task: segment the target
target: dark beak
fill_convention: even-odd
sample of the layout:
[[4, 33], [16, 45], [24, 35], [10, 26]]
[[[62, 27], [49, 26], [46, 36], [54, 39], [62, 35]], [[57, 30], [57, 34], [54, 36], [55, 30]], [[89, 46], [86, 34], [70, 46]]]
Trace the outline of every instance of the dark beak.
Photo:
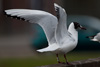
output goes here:
[[85, 30], [87, 29], [84, 27], [80, 27], [80, 29]]
[[86, 38], [90, 38], [88, 35]]
[[89, 36], [85, 37], [88, 38], [92, 39], [96, 36], [94, 35], [93, 36]]

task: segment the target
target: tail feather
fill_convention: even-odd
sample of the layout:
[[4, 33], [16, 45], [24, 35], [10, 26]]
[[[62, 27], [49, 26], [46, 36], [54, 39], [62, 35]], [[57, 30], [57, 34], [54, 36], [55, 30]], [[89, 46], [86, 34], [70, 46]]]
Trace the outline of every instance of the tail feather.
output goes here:
[[56, 50], [54, 49], [45, 48], [37, 50], [39, 52], [50, 52]]
[[39, 52], [51, 52], [56, 50], [60, 47], [56, 46], [49, 46], [49, 47], [37, 50]]
[[47, 52], [47, 50], [45, 49], [40, 49], [36, 51], [40, 52]]

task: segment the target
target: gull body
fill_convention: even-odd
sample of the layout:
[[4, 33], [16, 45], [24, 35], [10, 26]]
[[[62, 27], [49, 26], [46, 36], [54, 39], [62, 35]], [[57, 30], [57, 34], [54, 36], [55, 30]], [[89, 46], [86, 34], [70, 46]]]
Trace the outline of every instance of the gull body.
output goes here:
[[[37, 50], [37, 51], [42, 52], [49, 52], [47, 51], [53, 52], [57, 54], [65, 54], [70, 51], [74, 49], [77, 45], [78, 39], [78, 34], [77, 30], [75, 30], [73, 21], [70, 25], [68, 30], [69, 36], [65, 36], [63, 38], [61, 39], [60, 40], [58, 44], [55, 40], [55, 43], [51, 44], [47, 47], [42, 49]], [[68, 33], [64, 34], [66, 35]], [[59, 34], [59, 36], [60, 36], [60, 35]]]
[[78, 40], [78, 33], [77, 29], [79, 28], [82, 29], [86, 29], [82, 27], [79, 23], [75, 22], [73, 22], [70, 24], [68, 30], [67, 27], [66, 23], [67, 21], [67, 15], [64, 9], [60, 6], [55, 3], [54, 6], [55, 6], [55, 10], [57, 15], [57, 17], [53, 15], [50, 13], [43, 11], [37, 10], [21, 9], [13, 9], [5, 10], [5, 12], [8, 16], [13, 17], [19, 19], [21, 19], [27, 21], [31, 23], [35, 23], [40, 25], [43, 29], [45, 33], [48, 43], [48, 47], [42, 49], [36, 50], [39, 52], [51, 52], [56, 53], [58, 63], [62, 63], [59, 61], [58, 54], [64, 54], [64, 58], [66, 59], [66, 63], [69, 64], [67, 61], [66, 56], [65, 54], [72, 50], [77, 46]]

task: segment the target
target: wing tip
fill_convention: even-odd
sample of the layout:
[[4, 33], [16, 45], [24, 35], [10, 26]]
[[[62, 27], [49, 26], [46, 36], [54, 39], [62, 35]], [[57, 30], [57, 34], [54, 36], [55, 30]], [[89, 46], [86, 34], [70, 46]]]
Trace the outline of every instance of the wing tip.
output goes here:
[[3, 13], [5, 15], [8, 17], [15, 19], [16, 19], [29, 22], [29, 20], [24, 20], [26, 19], [16, 16], [11, 16], [11, 14], [7, 14], [7, 10], [4, 10]]
[[7, 17], [11, 17], [11, 15], [8, 15], [6, 11], [7, 10], [3, 11], [3, 14], [7, 16]]
[[4, 9], [3, 14], [6, 15], [6, 10], [5, 11]]

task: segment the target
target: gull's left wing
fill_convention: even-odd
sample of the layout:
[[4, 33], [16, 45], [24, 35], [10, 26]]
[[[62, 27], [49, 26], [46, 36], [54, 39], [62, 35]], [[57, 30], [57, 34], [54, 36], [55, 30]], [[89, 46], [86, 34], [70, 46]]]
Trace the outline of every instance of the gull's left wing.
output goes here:
[[31, 23], [35, 23], [40, 25], [44, 31], [46, 35], [49, 45], [55, 42], [56, 41], [54, 35], [55, 37], [55, 30], [57, 26], [58, 22], [58, 19], [53, 15], [49, 13], [44, 11], [36, 10], [22, 9], [8, 9], [10, 10], [5, 10], [5, 13], [9, 16], [14, 18], [21, 19], [27, 21]]

